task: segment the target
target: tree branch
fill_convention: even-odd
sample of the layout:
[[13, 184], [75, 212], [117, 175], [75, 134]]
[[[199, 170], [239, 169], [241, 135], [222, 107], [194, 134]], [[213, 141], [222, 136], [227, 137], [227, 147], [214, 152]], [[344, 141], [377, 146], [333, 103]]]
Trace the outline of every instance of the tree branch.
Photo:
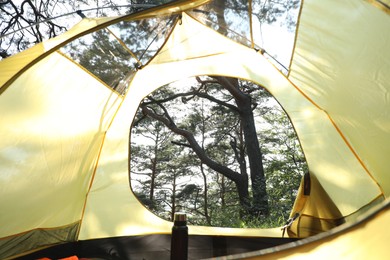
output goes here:
[[172, 121], [165, 117], [168, 114], [166, 113], [164, 117], [155, 113], [149, 108], [143, 104], [141, 107], [143, 113], [148, 116], [165, 124], [170, 130], [176, 134], [180, 135], [186, 139], [194, 152], [195, 152], [201, 161], [210, 168], [217, 172], [222, 174], [233, 181], [237, 182], [241, 181], [242, 177], [240, 174], [232, 170], [225, 166], [218, 163], [210, 158], [201, 147], [196, 140], [193, 134], [186, 130], [177, 127]]
[[182, 97], [182, 102], [186, 102], [190, 99], [185, 99], [185, 101], [183, 100], [183, 96], [184, 98], [190, 96], [196, 96], [207, 99], [218, 104], [228, 108], [234, 111], [238, 112], [238, 111], [237, 107], [231, 104], [225, 102], [221, 100], [217, 99], [212, 96], [211, 96], [206, 93], [200, 92], [200, 89], [196, 90], [195, 90], [185, 93], [180, 93], [172, 95], [166, 98], [160, 100], [152, 99], [149, 96], [148, 99], [152, 101], [150, 102], [145, 102], [142, 104], [148, 105], [156, 103], [162, 104], [173, 100], [177, 98]]
[[188, 144], [184, 143], [175, 141], [171, 141], [171, 143], [176, 145], [183, 146], [190, 148], [193, 148]]

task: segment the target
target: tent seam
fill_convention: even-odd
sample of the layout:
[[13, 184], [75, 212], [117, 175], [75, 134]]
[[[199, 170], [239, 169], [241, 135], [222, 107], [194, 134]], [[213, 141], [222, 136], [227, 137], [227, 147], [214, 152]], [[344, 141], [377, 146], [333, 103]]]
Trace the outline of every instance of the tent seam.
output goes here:
[[[84, 217], [87, 204], [90, 192], [94, 181], [101, 154], [104, 144], [108, 128], [107, 129], [104, 134], [104, 136], [102, 142], [100, 146], [99, 153], [96, 160], [92, 176], [91, 177], [85, 197], [84, 203], [81, 214], [80, 220], [80, 224], [77, 230], [76, 235], [76, 240], [78, 241], [79, 236]], [[113, 119], [115, 117], [114, 115]]]
[[337, 125], [329, 114], [325, 111], [324, 111], [333, 125], [336, 130], [339, 134], [354, 156], [358, 161], [365, 171], [376, 185], [377, 185], [381, 192], [381, 195], [384, 196], [384, 191], [380, 184], [378, 183], [366, 166], [360, 157], [357, 153], [353, 148], [344, 135], [341, 130]]
[[[341, 130], [337, 125], [333, 119], [326, 110], [321, 107], [313, 100], [307, 95], [294, 83], [285, 75], [278, 70], [276, 70], [280, 73], [287, 79], [292, 86], [296, 89], [311, 103], [317, 108], [320, 110], [327, 116], [334, 127], [339, 134], [342, 139], [362, 167], [376, 185], [377, 185], [381, 192], [384, 197], [384, 192], [382, 187], [381, 186], [376, 180], [366, 166], [363, 161], [359, 156], [347, 139]], [[271, 65], [275, 67], [271, 62], [270, 63]]]
[[292, 63], [295, 55], [295, 51], [297, 43], [298, 35], [300, 32], [300, 28], [301, 16], [303, 12], [303, 8], [305, 0], [301, 0], [300, 10], [299, 13], [297, 21], [296, 30], [295, 28], [294, 44], [292, 50], [292, 54], [290, 58], [290, 62], [288, 68], [287, 76], [285, 77], [289, 78], [291, 70]]
[[60, 50], [59, 49], [54, 52], [56, 52], [68, 60], [81, 69], [87, 73], [102, 84], [103, 85], [111, 91], [117, 94], [119, 98], [122, 98], [123, 100], [123, 95], [120, 93], [115, 89], [111, 87], [106, 83], [99, 78], [93, 73], [83, 66], [76, 62], [76, 61], [69, 57], [64, 53]]
[[384, 1], [378, 0], [366, 0], [368, 3], [384, 12], [389, 15], [390, 15], [390, 6], [383, 2]]
[[[91, 178], [88, 189], [85, 196], [85, 200], [81, 216], [80, 223], [80, 224], [76, 233], [76, 239], [78, 240], [82, 225], [84, 218], [86, 208], [90, 192], [95, 178], [100, 159], [106, 138], [107, 133], [116, 117], [116, 116], [118, 112], [122, 106], [126, 95], [127, 95], [127, 91], [124, 96], [121, 96], [122, 98], [120, 103], [113, 116], [112, 117], [111, 121], [108, 125], [104, 133], [104, 135], [99, 151]], [[127, 84], [130, 84], [131, 80], [130, 82]]]

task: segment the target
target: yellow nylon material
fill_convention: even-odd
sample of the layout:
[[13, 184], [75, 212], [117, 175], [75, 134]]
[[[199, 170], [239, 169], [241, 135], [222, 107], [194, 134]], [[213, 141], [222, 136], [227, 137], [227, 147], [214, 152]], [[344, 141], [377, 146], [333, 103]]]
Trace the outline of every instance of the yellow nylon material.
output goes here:
[[[213, 74], [236, 77], [253, 81], [265, 86], [279, 101], [289, 114], [302, 140], [302, 145], [307, 154], [308, 162], [313, 172], [322, 183], [326, 183], [327, 193], [343, 215], [350, 214], [377, 197], [380, 191], [355, 158], [350, 152], [325, 113], [317, 108], [309, 101], [259, 53], [235, 43], [203, 26], [186, 15], [183, 15], [182, 23], [178, 24], [158, 56], [135, 75], [123, 104], [107, 134], [96, 176], [90, 193], [80, 234], [80, 239], [120, 235], [136, 235], [148, 233], [169, 233], [171, 228], [171, 223], [158, 218], [144, 208], [129, 191], [128, 182], [128, 133], [139, 102], [147, 95], [158, 87], [171, 82], [192, 76]], [[218, 234], [247, 236], [258, 235], [275, 235], [275, 231], [236, 229], [217, 229], [201, 227], [190, 227], [190, 234], [212, 234], [218, 230]], [[314, 215], [317, 213], [309, 211], [304, 214]], [[209, 46], [211, 41], [215, 47]], [[341, 199], [340, 194], [345, 195]]]
[[[387, 176], [390, 162], [387, 158], [390, 153], [390, 116], [389, 112], [390, 52], [386, 51], [390, 41], [390, 16], [364, 1], [321, 1], [305, 0], [289, 79], [303, 91], [304, 95], [281, 74], [259, 53], [235, 43], [193, 20], [185, 14], [166, 44], [153, 61], [135, 75], [124, 101], [110, 129], [107, 129], [122, 99], [93, 77], [59, 54], [53, 53], [20, 76], [0, 96], [0, 197], [5, 199], [0, 200], [0, 238], [39, 228], [60, 227], [80, 220], [90, 181], [102, 143], [105, 138], [95, 177], [87, 201], [79, 239], [126, 235], [135, 235], [171, 232], [171, 223], [161, 219], [146, 210], [130, 191], [128, 175], [129, 131], [134, 114], [141, 99], [158, 87], [171, 82], [198, 75], [221, 75], [250, 80], [266, 87], [278, 100], [288, 113], [300, 139], [311, 171], [333, 205], [329, 211], [311, 197], [310, 204], [301, 203], [303, 214], [316, 217], [346, 216], [359, 210], [381, 194], [377, 181], [388, 197], [390, 190], [390, 180]], [[119, 18], [108, 18], [99, 20], [83, 20], [78, 26], [61, 36], [1, 62], [0, 86], [19, 73], [21, 69], [41, 55], [84, 31]], [[210, 234], [252, 236], [278, 236], [280, 231], [271, 230], [190, 227], [190, 234]], [[143, 14], [138, 17], [176, 12], [206, 1], [179, 1], [183, 6], [172, 4], [166, 8]], [[334, 126], [331, 119], [341, 131]]]
[[88, 186], [105, 132], [117, 106], [118, 96], [77, 66], [59, 54], [54, 53], [38, 63], [17, 79], [0, 97], [0, 188], [0, 206], [1, 210], [0, 219], [0, 238], [39, 228], [51, 228], [64, 226], [80, 220]]
[[44, 49], [43, 44], [38, 44], [33, 47], [28, 49], [23, 52], [7, 58], [0, 61], [1, 70], [0, 73], [0, 94], [2, 90], [2, 87], [3, 89], [5, 83], [15, 75], [26, 65], [32, 61], [37, 57], [44, 53]]
[[[390, 194], [390, 180], [388, 173], [390, 166], [390, 161], [388, 157], [390, 153], [390, 113], [388, 113], [390, 105], [390, 53], [388, 49], [390, 42], [390, 16], [365, 1], [339, 1], [335, 0], [325, 1], [305, 0], [300, 19], [298, 35], [289, 78], [296, 84], [331, 117], [364, 165], [368, 170], [367, 176], [371, 175], [379, 184], [388, 198]], [[346, 178], [338, 174], [332, 175], [337, 169], [333, 167], [329, 169], [330, 175], [324, 175], [318, 179], [326, 190], [330, 188], [328, 184], [334, 182], [340, 189], [331, 190], [328, 195], [333, 196], [335, 202], [345, 200], [352, 188], [362, 191], [361, 197], [366, 195], [365, 185], [356, 185], [357, 179], [364, 178], [361, 171], [357, 171], [344, 167], [343, 171], [349, 171], [351, 176]], [[316, 156], [312, 151], [305, 154], [309, 157], [329, 157], [331, 150], [325, 149], [320, 149]], [[348, 160], [343, 151], [335, 160], [343, 164], [343, 160]], [[340, 143], [332, 143], [335, 148], [344, 144]], [[318, 169], [322, 164], [316, 164]], [[314, 141], [313, 146], [319, 144]]]

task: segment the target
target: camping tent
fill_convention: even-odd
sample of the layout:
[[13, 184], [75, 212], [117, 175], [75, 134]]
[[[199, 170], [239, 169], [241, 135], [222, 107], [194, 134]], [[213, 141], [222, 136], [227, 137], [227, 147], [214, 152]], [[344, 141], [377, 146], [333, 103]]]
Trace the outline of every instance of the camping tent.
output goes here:
[[[217, 10], [218, 1], [178, 1], [127, 16], [83, 20], [69, 31], [0, 62], [0, 258], [12, 258], [58, 244], [79, 241], [103, 241], [107, 238], [151, 236], [170, 233], [172, 223], [161, 219], [149, 212], [135, 197], [129, 187], [129, 130], [139, 102], [156, 88], [187, 77], [202, 75], [222, 75], [252, 81], [266, 88], [281, 104], [289, 116], [299, 138], [309, 166], [310, 175], [303, 179], [291, 216], [300, 213], [287, 232], [291, 238], [321, 238], [313, 241], [305, 240], [309, 245], [296, 247], [307, 254], [329, 252], [356, 259], [354, 248], [361, 237], [374, 237], [371, 247], [360, 247], [359, 256], [366, 259], [372, 247], [375, 253], [384, 255], [389, 217], [387, 199], [390, 194], [389, 161], [387, 157], [390, 152], [390, 70], [390, 21], [388, 1], [338, 0], [319, 1], [307, 0], [302, 2], [292, 58], [287, 77], [269, 62], [250, 40], [248, 44], [230, 39], [201, 22], [202, 10]], [[129, 66], [127, 75], [118, 74], [119, 81], [114, 83], [97, 75], [94, 67], [88, 68], [81, 64], [77, 51], [82, 49], [82, 42], [94, 45], [93, 33], [109, 33], [113, 48], [122, 47], [123, 58], [117, 57], [111, 70], [116, 71], [116, 66]], [[133, 49], [122, 40], [124, 30], [138, 41], [129, 29], [141, 27], [143, 20], [170, 29], [158, 36], [162, 44], [150, 59], [138, 55], [139, 51]], [[190, 226], [189, 233], [195, 237], [251, 237], [274, 238], [281, 237], [281, 229], [239, 229]], [[349, 226], [360, 218], [364, 228], [359, 229]], [[373, 215], [366, 213], [379, 204], [382, 210]], [[286, 244], [285, 252], [292, 256], [297, 252]], [[244, 257], [261, 258], [261, 251]], [[336, 227], [346, 231], [334, 235], [332, 230]], [[249, 19], [252, 1], [248, 1], [247, 7]], [[324, 249], [314, 248], [324, 241]]]

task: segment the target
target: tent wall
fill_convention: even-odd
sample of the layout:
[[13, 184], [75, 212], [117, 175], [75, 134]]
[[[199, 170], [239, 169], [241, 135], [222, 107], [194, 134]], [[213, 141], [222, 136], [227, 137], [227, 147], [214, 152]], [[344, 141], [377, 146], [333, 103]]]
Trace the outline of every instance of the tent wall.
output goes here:
[[[0, 87], [0, 199], [0, 257], [5, 257], [50, 244], [69, 241], [121, 236], [153, 234], [169, 234], [172, 224], [155, 216], [140, 203], [131, 191], [129, 185], [129, 133], [132, 121], [140, 100], [160, 86], [189, 77], [201, 75], [220, 75], [249, 80], [265, 87], [280, 103], [288, 114], [298, 135], [309, 166], [311, 193], [304, 195], [302, 185], [292, 213], [300, 213], [300, 225], [294, 224], [290, 234], [304, 237], [339, 225], [347, 217], [390, 194], [390, 181], [388, 177], [390, 146], [390, 116], [388, 112], [390, 85], [390, 54], [387, 50], [390, 40], [390, 15], [364, 1], [324, 1], [304, 0], [290, 72], [287, 78], [259, 53], [224, 37], [184, 13], [162, 48], [154, 58], [134, 75], [125, 96], [121, 96], [80, 66], [55, 50], [74, 38], [124, 19], [137, 19], [179, 12], [207, 1], [180, 1], [133, 16], [92, 20], [85, 20], [68, 33], [1, 62]], [[253, 236], [274, 237], [282, 236], [280, 229], [234, 229], [191, 226], [189, 231], [193, 235]], [[357, 233], [359, 238], [364, 236], [364, 230]]]
[[[65, 241], [76, 238], [83, 211], [86, 195], [106, 131], [118, 106], [122, 99], [116, 94], [60, 54], [55, 53], [38, 63], [16, 80], [11, 87], [0, 96], [0, 146], [1, 196], [0, 205], [1, 210], [0, 219], [1, 226], [0, 233], [0, 251], [3, 252], [23, 246], [23, 241], [11, 246], [8, 242], [18, 236], [34, 237], [35, 244], [46, 243], [47, 237], [53, 236], [54, 241]], [[74, 230], [68, 234], [57, 230]]]
[[[390, 196], [390, 180], [388, 176], [390, 147], [390, 116], [388, 112], [390, 105], [389, 93], [390, 89], [390, 53], [388, 49], [390, 42], [390, 15], [364, 1], [339, 1], [335, 0], [327, 1], [319, 1], [305, 0], [303, 4], [289, 79], [303, 91], [333, 122], [344, 142], [359, 161], [364, 173], [377, 182], [386, 197]], [[342, 189], [353, 184], [353, 180], [336, 179]], [[307, 155], [312, 154], [318, 157], [325, 154], [308, 152]], [[337, 173], [337, 169], [329, 169], [329, 174]], [[355, 177], [360, 174], [347, 168]]]
[[[318, 162], [332, 152], [322, 147], [322, 143], [315, 140], [311, 140], [311, 147], [303, 146], [309, 164], [310, 172], [314, 175], [325, 192], [325, 197], [329, 197], [345, 217], [353, 214], [342, 210], [351, 206], [351, 199], [361, 201], [364, 197], [368, 198], [364, 184], [355, 186], [356, 182], [362, 178], [371, 178], [373, 183], [377, 183], [377, 197], [368, 197], [374, 200], [363, 204], [374, 205], [389, 195], [390, 184], [388, 174], [390, 163], [386, 156], [390, 153], [390, 116], [387, 112], [390, 105], [389, 93], [390, 89], [390, 52], [386, 50], [390, 42], [390, 17], [388, 13], [374, 7], [365, 1], [309, 1], [303, 3], [289, 77], [293, 84], [297, 86], [317, 108], [321, 110], [333, 125], [341, 139], [339, 144], [331, 141], [339, 155], [340, 165], [332, 165], [334, 161], [329, 158], [323, 163]], [[332, 222], [337, 221], [337, 214], [333, 216], [319, 216], [321, 220], [295, 223], [290, 231], [306, 235], [308, 230]], [[306, 215], [316, 207], [320, 201], [312, 198], [306, 200], [298, 199], [293, 211]], [[359, 170], [348, 168], [349, 164], [340, 161], [346, 159], [345, 152], [355, 158], [355, 165]], [[355, 189], [361, 194], [357, 198], [350, 190]], [[340, 145], [349, 150], [340, 152]], [[320, 174], [318, 168], [328, 168]], [[327, 134], [324, 130], [320, 135]], [[361, 207], [362, 211], [368, 207]]]

